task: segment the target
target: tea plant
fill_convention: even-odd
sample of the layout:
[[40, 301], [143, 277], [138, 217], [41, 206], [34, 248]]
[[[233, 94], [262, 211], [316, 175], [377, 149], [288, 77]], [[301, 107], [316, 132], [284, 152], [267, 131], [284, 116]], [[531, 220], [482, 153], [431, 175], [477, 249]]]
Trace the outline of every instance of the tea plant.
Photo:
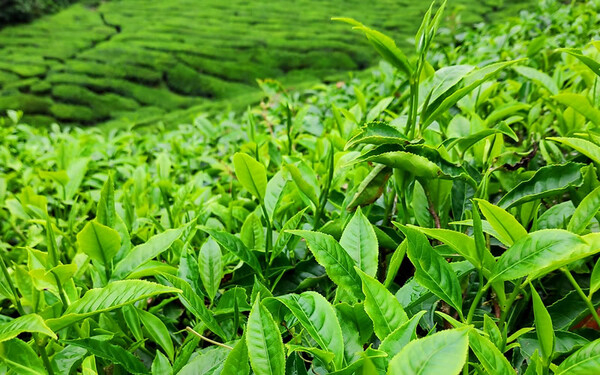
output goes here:
[[592, 1], [580, 5], [545, 2], [537, 15], [526, 14], [506, 33], [505, 26], [489, 26], [459, 33], [439, 44], [434, 37], [452, 35], [443, 22], [444, 3], [427, 11], [415, 39], [414, 53], [406, 54], [387, 36], [352, 19], [341, 19], [363, 34], [385, 61], [370, 79], [315, 86], [311, 91], [288, 92], [273, 80], [259, 82], [268, 99], [242, 116], [201, 117], [176, 129], [157, 127], [129, 131], [30, 126], [22, 122], [21, 112], [9, 111], [0, 128], [1, 371], [11, 373], [334, 374], [592, 374], [600, 371], [599, 296], [600, 211], [598, 81], [600, 74], [597, 37], [599, 3]]

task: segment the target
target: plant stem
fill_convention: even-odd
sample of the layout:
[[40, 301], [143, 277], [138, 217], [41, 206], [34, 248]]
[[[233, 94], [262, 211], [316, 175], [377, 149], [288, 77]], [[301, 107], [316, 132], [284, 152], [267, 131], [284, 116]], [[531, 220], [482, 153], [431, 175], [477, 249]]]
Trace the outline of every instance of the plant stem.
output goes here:
[[231, 350], [233, 350], [233, 347], [227, 345], [213, 340], [206, 337], [197, 332], [190, 327], [186, 327], [187, 331], [203, 340], [215, 345]]
[[489, 287], [489, 284], [484, 285], [483, 282], [483, 276], [481, 270], [477, 273], [479, 273], [479, 284], [477, 293], [474, 299], [468, 312], [468, 314], [466, 320], [466, 324], [470, 324], [474, 315], [475, 311], [479, 304], [479, 302]]
[[0, 255], [0, 267], [2, 271], [3, 275], [6, 280], [13, 295], [13, 299], [14, 299], [17, 310], [21, 316], [26, 314], [25, 313], [20, 301], [20, 298], [14, 285], [11, 278], [6, 265], [4, 261], [4, 257]]
[[36, 334], [34, 338], [34, 339], [36, 343], [39, 354], [41, 357], [44, 364], [44, 366], [48, 372], [49, 375], [54, 375], [54, 373], [50, 362], [46, 351], [45, 343], [45, 339], [41, 339], [39, 335]]
[[586, 304], [590, 312], [594, 318], [597, 324], [600, 326], [600, 318], [595, 307], [594, 306], [590, 298], [588, 298], [572, 275], [570, 271], [566, 268], [561, 268], [561, 270], [566, 276], [577, 292]]
[[520, 292], [521, 291], [522, 283], [517, 284], [514, 289], [509, 296], [501, 314], [498, 326], [502, 326], [506, 319], [509, 311], [516, 298]]

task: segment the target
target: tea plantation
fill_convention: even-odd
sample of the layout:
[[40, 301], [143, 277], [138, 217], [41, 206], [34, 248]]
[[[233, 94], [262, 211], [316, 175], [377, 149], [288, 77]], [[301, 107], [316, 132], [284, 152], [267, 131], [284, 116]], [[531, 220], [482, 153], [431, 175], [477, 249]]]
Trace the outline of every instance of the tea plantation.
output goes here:
[[[242, 108], [260, 98], [256, 78], [279, 78], [284, 85], [295, 87], [322, 79], [334, 80], [338, 77], [346, 77], [345, 72], [364, 69], [377, 62], [376, 54], [359, 34], [345, 32], [343, 26], [330, 21], [330, 17], [339, 15], [360, 19], [364, 23], [390, 33], [405, 48], [428, 5], [425, 1], [386, 0], [369, 3], [364, 1], [302, 0], [240, 1], [174, 0], [170, 1], [122, 0], [103, 2], [98, 8], [77, 4], [58, 13], [41, 18], [30, 24], [14, 25], [0, 30], [0, 110], [19, 108], [25, 111], [27, 120], [42, 125], [57, 121], [63, 124], [143, 124], [161, 121], [174, 124], [190, 120], [199, 113], [217, 108]], [[467, 6], [469, 11], [460, 13], [462, 21], [469, 23], [502, 18], [501, 14], [517, 14], [516, 10], [529, 2], [509, 0], [503, 2], [456, 0], [450, 9]]]

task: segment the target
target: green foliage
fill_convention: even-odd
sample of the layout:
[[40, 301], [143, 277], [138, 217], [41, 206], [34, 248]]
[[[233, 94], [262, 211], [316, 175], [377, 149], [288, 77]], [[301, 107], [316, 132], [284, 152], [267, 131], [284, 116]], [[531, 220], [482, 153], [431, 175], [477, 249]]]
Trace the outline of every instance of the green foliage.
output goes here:
[[[593, 374], [600, 371], [600, 297], [599, 155], [597, 50], [598, 2], [566, 5], [550, 1], [510, 22], [466, 29], [443, 19], [444, 6], [432, 6], [417, 32], [414, 53], [384, 34], [348, 19], [386, 59], [370, 76], [301, 91], [287, 91], [277, 81], [259, 81], [266, 101], [259, 107], [249, 107], [242, 117], [223, 112], [217, 117], [201, 116], [180, 126], [109, 130], [37, 125], [20, 112], [8, 110], [0, 122], [0, 372], [32, 374], [92, 373], [215, 374], [481, 374]], [[67, 70], [48, 68], [52, 87], [38, 90], [62, 97], [68, 107], [122, 103], [123, 110], [147, 103], [138, 116], [175, 119], [165, 111], [190, 104], [189, 98], [150, 84], [158, 79], [142, 68], [137, 74], [127, 67], [93, 77], [77, 63]], [[174, 55], [185, 53], [185, 42], [157, 37], [161, 50], [150, 54], [155, 64], [168, 71]], [[125, 33], [118, 38], [130, 44], [131, 65], [144, 60], [145, 30], [136, 39]], [[14, 104], [15, 96], [29, 99], [46, 116], [57, 103], [13, 90], [0, 104]], [[48, 61], [13, 65], [14, 74], [30, 78]], [[327, 44], [336, 47], [349, 41], [342, 26]], [[182, 91], [197, 84], [181, 77], [166, 77]], [[111, 38], [104, 47], [105, 59], [120, 59]], [[89, 50], [77, 57], [102, 62], [100, 51]], [[294, 50], [282, 48], [264, 54], [294, 57]], [[221, 38], [224, 54], [234, 48], [233, 38]], [[309, 57], [310, 37], [295, 46]], [[189, 26], [215, 31], [213, 23]], [[206, 59], [192, 59], [198, 72]], [[15, 82], [11, 74], [2, 74], [0, 80]], [[237, 37], [236, 49], [250, 43]], [[169, 26], [185, 34], [178, 21]], [[275, 29], [272, 43], [282, 43]], [[237, 18], [250, 17], [241, 8]], [[245, 84], [238, 70], [236, 84]]]

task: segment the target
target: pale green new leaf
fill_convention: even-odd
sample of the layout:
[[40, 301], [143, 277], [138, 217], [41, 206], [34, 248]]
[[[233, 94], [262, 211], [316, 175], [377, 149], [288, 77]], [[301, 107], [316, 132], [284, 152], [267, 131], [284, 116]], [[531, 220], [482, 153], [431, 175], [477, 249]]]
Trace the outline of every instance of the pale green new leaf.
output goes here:
[[36, 314], [28, 314], [17, 318], [6, 323], [0, 324], [0, 343], [11, 339], [25, 332], [38, 333], [51, 337], [55, 340], [57, 338], [54, 332], [48, 327], [40, 316]]
[[527, 235], [527, 231], [512, 215], [502, 208], [494, 205], [484, 200], [479, 199], [475, 199], [483, 215], [484, 215], [488, 222], [497, 234], [498, 240], [507, 246], [511, 246], [518, 240], [526, 236]]
[[493, 343], [488, 339], [482, 336], [474, 330], [471, 330], [468, 335], [469, 339], [469, 345], [488, 374], [507, 375], [513, 375], [517, 373], [511, 366], [507, 359]]
[[548, 364], [551, 361], [554, 348], [554, 343], [555, 339], [553, 326], [551, 317], [544, 305], [539, 295], [533, 286], [530, 283], [531, 289], [536, 333], [541, 350], [543, 361]]
[[368, 276], [375, 276], [377, 271], [379, 250], [377, 238], [372, 226], [370, 222], [358, 206], [355, 213], [343, 232], [339, 243], [354, 260], [360, 270], [364, 271]]
[[383, 341], [390, 333], [394, 331], [408, 321], [407, 315], [399, 301], [379, 282], [356, 267], [358, 274], [362, 280], [362, 288], [365, 295], [365, 310], [373, 322], [375, 332], [379, 339]]
[[451, 306], [462, 316], [462, 290], [457, 277], [448, 263], [432, 248], [424, 234], [414, 229], [396, 224], [404, 233], [408, 241], [408, 256], [415, 267], [415, 279], [419, 284], [428, 289]]
[[47, 326], [55, 332], [85, 318], [101, 313], [109, 311], [137, 301], [143, 299], [166, 293], [180, 293], [181, 290], [142, 280], [126, 280], [112, 282], [103, 288], [92, 289], [86, 292], [84, 296], [70, 305], [61, 317], [46, 320]]
[[567, 230], [580, 235], [585, 229], [600, 209], [600, 186], [588, 194], [580, 203], [577, 207], [567, 227]]
[[77, 234], [77, 242], [80, 250], [94, 260], [105, 266], [109, 265], [112, 260], [119, 250], [121, 245], [121, 240], [117, 231], [94, 220], [87, 223], [83, 229]]
[[324, 233], [301, 230], [297, 230], [289, 232], [305, 239], [317, 262], [323, 266], [331, 280], [350, 294], [355, 299], [361, 299], [363, 295], [361, 287], [361, 280], [354, 268], [355, 264], [354, 260], [334, 238]]
[[223, 367], [221, 374], [225, 374], [248, 375], [250, 371], [247, 343], [245, 333], [240, 340], [236, 344], [231, 351], [224, 362]]
[[210, 299], [214, 300], [216, 294], [220, 284], [223, 274], [222, 254], [219, 245], [210, 237], [201, 247], [198, 258], [198, 262], [200, 277]]
[[332, 353], [336, 370], [341, 368], [344, 358], [344, 349], [342, 331], [335, 312], [332, 306], [323, 296], [315, 292], [309, 291], [298, 295], [294, 294], [288, 294], [277, 298], [277, 300], [284, 304], [296, 318], [317, 344], [323, 349]]
[[600, 163], [600, 146], [588, 140], [579, 138], [569, 137], [550, 137], [546, 139], [558, 142], [565, 145], [570, 147], [578, 151], [589, 158], [596, 163]]
[[256, 298], [249, 316], [245, 334], [248, 348], [248, 353], [254, 373], [258, 375], [285, 375], [285, 359], [283, 343], [278, 327], [271, 314], [261, 303], [260, 298]]
[[236, 175], [243, 187], [262, 202], [264, 202], [265, 194], [267, 186], [267, 178], [266, 169], [264, 165], [248, 155], [247, 154], [238, 152], [233, 157], [234, 166]]
[[169, 229], [148, 239], [148, 241], [133, 248], [116, 266], [113, 274], [113, 278], [122, 279], [124, 278], [138, 267], [149, 261], [170, 248], [173, 243], [182, 235], [187, 226], [176, 229]]
[[453, 329], [436, 333], [430, 336], [410, 342], [398, 353], [394, 356], [389, 365], [387, 375], [437, 375], [441, 374], [448, 375], [456, 375], [460, 373], [467, 358], [468, 346], [469, 341], [468, 336], [469, 329]]
[[137, 311], [141, 321], [151, 339], [161, 347], [165, 352], [170, 360], [173, 361], [174, 355], [174, 349], [172, 340], [169, 331], [161, 319], [160, 319], [151, 313], [144, 310], [138, 309]]
[[417, 313], [409, 320], [392, 332], [384, 339], [379, 347], [379, 349], [387, 353], [390, 359], [409, 343], [416, 338], [416, 329], [421, 319], [426, 312], [427, 311], [421, 311]]

